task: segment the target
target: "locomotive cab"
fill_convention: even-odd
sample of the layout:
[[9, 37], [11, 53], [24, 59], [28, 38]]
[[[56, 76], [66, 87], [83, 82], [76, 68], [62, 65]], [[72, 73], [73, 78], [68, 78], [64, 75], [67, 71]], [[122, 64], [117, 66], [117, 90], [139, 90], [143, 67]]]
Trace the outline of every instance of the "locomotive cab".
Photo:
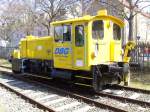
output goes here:
[[[122, 55], [121, 34], [121, 30], [124, 24], [121, 20], [116, 18], [112, 16], [108, 16], [106, 10], [102, 11], [100, 11], [97, 16], [85, 16], [81, 18], [70, 20], [54, 22], [52, 24], [54, 27], [54, 67], [58, 68], [80, 70], [87, 70], [87, 71], [91, 70], [91, 65], [106, 64], [107, 62], [107, 64], [111, 62], [117, 62], [122, 61]], [[59, 63], [62, 62], [61, 64]]]
[[95, 90], [97, 90], [101, 89], [102, 85], [103, 85], [114, 82], [115, 80], [118, 84], [119, 83], [124, 79], [124, 75], [128, 72], [129, 67], [127, 63], [123, 61], [122, 44], [122, 29], [124, 25], [123, 21], [115, 17], [108, 15], [106, 10], [100, 10], [96, 16], [89, 16], [89, 15], [79, 18], [70, 20], [60, 21], [53, 22], [52, 24], [54, 27], [54, 47], [53, 51], [54, 55], [54, 67], [55, 69], [53, 73], [52, 71], [52, 75], [58, 74], [56, 71], [63, 69], [63, 70], [67, 70], [74, 71], [73, 74], [68, 75], [70, 79], [71, 78], [73, 77], [76, 83], [76, 84], [89, 86], [90, 83], [86, 84], [82, 83], [85, 82], [82, 80], [92, 80], [92, 82], [90, 81], [84, 81], [87, 82], [91, 82], [92, 88], [93, 86]]

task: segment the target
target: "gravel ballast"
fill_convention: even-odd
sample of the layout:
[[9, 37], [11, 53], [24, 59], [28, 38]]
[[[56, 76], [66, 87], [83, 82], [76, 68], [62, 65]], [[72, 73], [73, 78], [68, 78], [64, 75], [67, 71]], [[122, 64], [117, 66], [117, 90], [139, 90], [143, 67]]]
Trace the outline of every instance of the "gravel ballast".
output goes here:
[[[83, 102], [70, 97], [67, 95], [62, 95], [59, 93], [52, 91], [47, 88], [40, 85], [35, 84], [35, 83], [33, 84], [26, 82], [21, 81], [17, 79], [8, 76], [2, 75], [0, 75], [0, 82], [7, 85], [25, 95], [31, 98], [36, 100], [36, 101], [41, 103], [54, 109], [56, 109], [56, 111], [67, 112], [71, 112], [75, 111], [79, 109], [79, 110], [86, 106], [89, 107], [88, 112], [111, 112], [108, 110], [97, 107], [93, 106], [95, 105], [90, 105]], [[1, 98], [1, 96], [5, 99], [3, 104], [6, 105], [8, 101], [11, 104], [6, 108], [11, 107], [13, 108], [8, 109], [10, 110], [5, 112], [30, 112], [44, 112], [41, 110], [35, 110], [39, 108], [32, 108], [35, 106], [30, 104], [30, 106], [28, 106], [27, 102], [23, 101], [25, 102], [19, 100], [18, 102], [17, 99], [14, 103], [13, 101], [18, 98], [17, 94], [16, 96], [9, 95], [12, 94], [14, 94], [3, 88], [0, 88], [0, 91], [4, 91], [3, 92], [0, 96]], [[47, 96], [48, 95], [54, 95], [53, 97], [45, 98], [43, 98]], [[19, 102], [23, 103], [23, 107], [22, 105], [15, 107], [15, 104], [19, 105], [20, 104]], [[37, 97], [33, 97], [35, 93], [37, 93], [39, 94], [35, 96]], [[7, 95], [11, 97], [9, 98], [5, 98]], [[66, 98], [65, 100], [61, 100], [64, 98]], [[33, 88], [28, 88], [31, 87]], [[4, 98], [3, 96], [4, 94]], [[14, 98], [11, 98], [12, 97]], [[25, 109], [22, 109], [23, 108]]]
[[0, 87], [0, 103], [3, 107], [5, 111], [6, 112], [44, 112], [44, 111], [40, 109], [29, 103], [20, 97], [13, 93], [9, 91], [4, 88]]

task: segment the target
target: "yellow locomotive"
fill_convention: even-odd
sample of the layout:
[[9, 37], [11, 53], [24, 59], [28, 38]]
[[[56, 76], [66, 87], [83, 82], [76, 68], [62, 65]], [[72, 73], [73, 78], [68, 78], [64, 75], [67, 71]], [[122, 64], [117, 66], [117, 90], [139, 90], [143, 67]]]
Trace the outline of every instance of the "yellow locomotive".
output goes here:
[[134, 48], [134, 43], [130, 42], [126, 45], [124, 54], [122, 48], [122, 29], [124, 26], [124, 22], [116, 17], [108, 15], [106, 10], [99, 10], [96, 16], [87, 15], [79, 18], [53, 22], [51, 24], [54, 28], [54, 35], [51, 37], [42, 37], [40, 38], [32, 36], [27, 36], [27, 38], [21, 39], [20, 46], [18, 50], [14, 50], [13, 54], [12, 63], [12, 70], [15, 72], [20, 72], [35, 73], [40, 75], [47, 76], [54, 78], [58, 78], [70, 80], [75, 84], [89, 86], [94, 88], [94, 90], [99, 91], [103, 85], [114, 83], [114, 82], [119, 83], [124, 80], [125, 85], [129, 85], [129, 65], [128, 63], [130, 59], [130, 51]]

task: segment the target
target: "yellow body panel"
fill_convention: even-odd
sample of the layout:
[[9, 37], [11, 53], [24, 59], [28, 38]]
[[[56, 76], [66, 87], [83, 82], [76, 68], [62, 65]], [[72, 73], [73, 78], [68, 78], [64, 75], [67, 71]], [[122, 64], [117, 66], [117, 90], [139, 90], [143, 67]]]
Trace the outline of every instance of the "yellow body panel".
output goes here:
[[26, 58], [27, 56], [27, 39], [22, 39], [20, 43], [20, 54], [21, 58]]
[[122, 60], [122, 48], [121, 41], [111, 41], [110, 44], [110, 61], [113, 62], [121, 62]]
[[123, 58], [123, 62], [128, 63], [129, 62], [131, 57], [130, 58], [129, 51], [131, 52], [131, 50], [133, 50], [135, 46], [135, 43], [133, 41], [129, 41], [126, 45], [125, 48], [125, 52]]
[[[53, 57], [54, 61], [54, 67], [57, 68], [67, 69], [74, 70], [83, 70], [87, 69], [90, 70], [88, 66], [87, 68], [87, 57], [86, 59], [87, 54], [85, 49], [88, 47], [84, 47], [88, 45], [84, 44], [84, 46], [80, 47], [75, 46], [75, 26], [79, 25], [83, 25], [83, 22], [76, 22], [72, 24], [72, 30], [71, 41], [67, 42], [63, 41], [65, 42], [55, 42], [54, 40], [54, 48], [53, 53], [54, 53]], [[68, 53], [66, 54], [61, 53], [57, 50], [61, 50], [62, 49], [68, 49]], [[84, 32], [87, 32], [87, 27], [85, 27], [84, 30]], [[87, 36], [86, 34], [85, 37], [85, 44], [87, 40], [87, 38], [86, 40]]]
[[37, 59], [39, 59], [52, 60], [53, 43], [53, 38], [49, 37], [42, 37], [40, 38], [36, 37], [31, 36], [27, 37], [28, 38], [22, 40], [21, 43], [21, 58]]
[[17, 49], [12, 52], [12, 57], [16, 59], [20, 59], [20, 50], [17, 50]]
[[[59, 42], [54, 42], [54, 52], [57, 47], [65, 47], [63, 48], [69, 47], [70, 50], [71, 48], [71, 52], [68, 52], [72, 54], [70, 54], [64, 58], [58, 55], [54, 55], [54, 67], [59, 68], [71, 69], [76, 70], [87, 70], [87, 71], [91, 70], [91, 66], [93, 65], [102, 64], [107, 64], [111, 62], [121, 62], [122, 60], [122, 56], [121, 52], [122, 48], [121, 43], [121, 39], [119, 40], [114, 40], [113, 35], [113, 23], [117, 24], [118, 26], [122, 28], [124, 26], [124, 22], [117, 18], [112, 16], [107, 15], [107, 11], [100, 11], [97, 16], [85, 16], [80, 18], [67, 20], [63, 21], [57, 21], [52, 23], [51, 25], [56, 26], [63, 25], [67, 24], [65, 25], [71, 24], [72, 28], [72, 39], [69, 46], [69, 41], [67, 45], [63, 43]], [[94, 40], [92, 37], [92, 22], [96, 20], [103, 20], [104, 24], [104, 38], [101, 40]], [[75, 46], [75, 26], [78, 25], [84, 25], [85, 38], [83, 47], [79, 47]], [[97, 48], [98, 46], [98, 50], [99, 51], [95, 52], [96, 46]]]
[[[62, 68], [63, 66], [64, 69], [68, 69], [72, 68], [72, 56], [71, 53], [72, 49], [71, 45], [72, 47], [71, 43], [67, 42], [64, 42], [63, 45], [60, 41], [60, 43], [55, 43], [54, 46], [54, 50], [53, 51], [54, 55], [53, 60], [54, 58], [54, 67], [58, 68]], [[65, 52], [69, 52], [65, 54], [64, 54], [60, 52], [63, 50], [68, 50]]]

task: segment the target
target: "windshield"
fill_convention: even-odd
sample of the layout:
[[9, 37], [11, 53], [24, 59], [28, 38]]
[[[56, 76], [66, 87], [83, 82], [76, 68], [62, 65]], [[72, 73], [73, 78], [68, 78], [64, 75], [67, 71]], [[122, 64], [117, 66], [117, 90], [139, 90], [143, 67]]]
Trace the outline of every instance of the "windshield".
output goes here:
[[92, 27], [92, 38], [95, 39], [103, 39], [104, 37], [104, 24], [102, 20], [97, 20], [93, 22]]
[[113, 26], [113, 36], [114, 40], [120, 40], [121, 38], [121, 30], [120, 26], [114, 23]]

